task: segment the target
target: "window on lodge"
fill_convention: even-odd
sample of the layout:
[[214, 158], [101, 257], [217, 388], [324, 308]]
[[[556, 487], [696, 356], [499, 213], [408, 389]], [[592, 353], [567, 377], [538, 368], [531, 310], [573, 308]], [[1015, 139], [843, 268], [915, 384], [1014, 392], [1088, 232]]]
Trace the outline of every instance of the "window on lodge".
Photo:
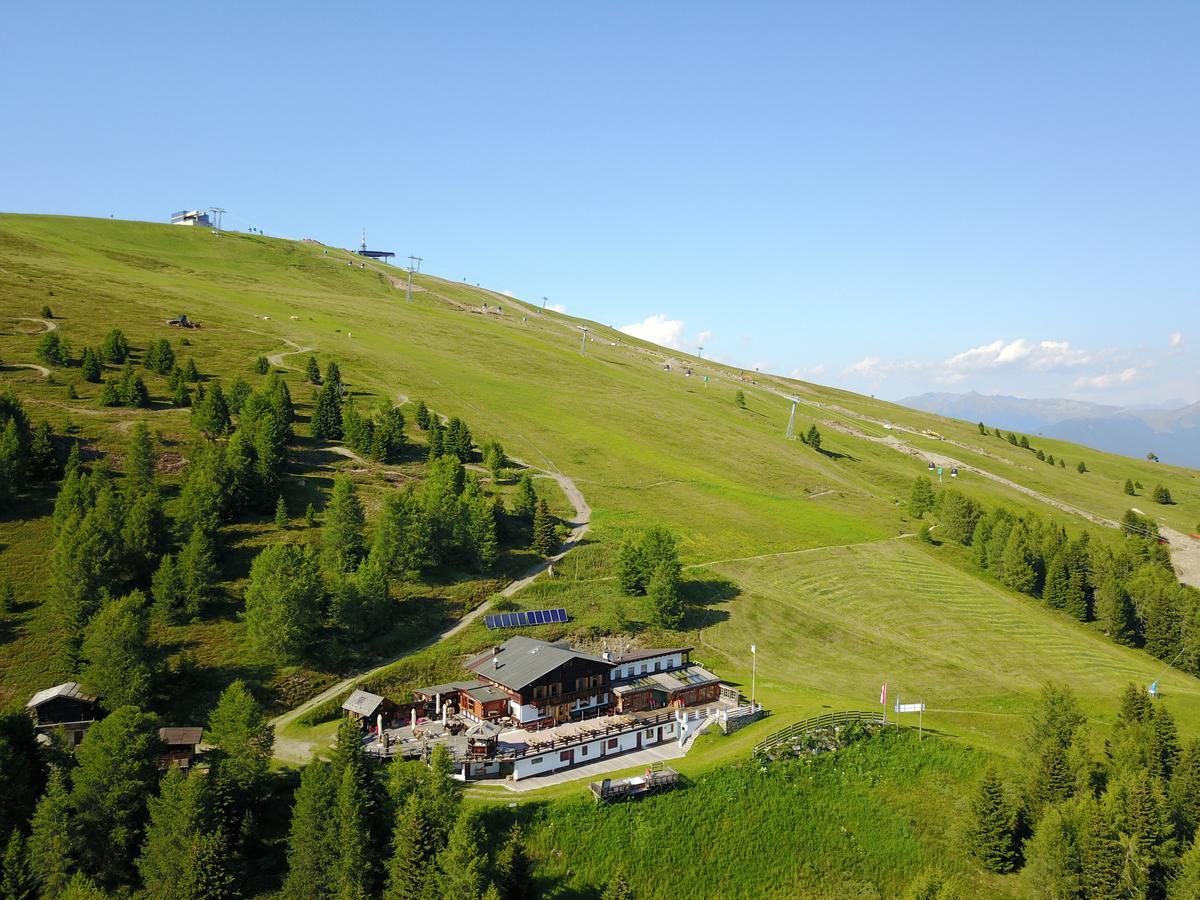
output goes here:
[[612, 738], [608, 740], [608, 749], [616, 749], [619, 745], [619, 738]]
[[588, 756], [588, 748], [585, 744], [585, 746], [581, 746], [580, 751], [581, 756]]

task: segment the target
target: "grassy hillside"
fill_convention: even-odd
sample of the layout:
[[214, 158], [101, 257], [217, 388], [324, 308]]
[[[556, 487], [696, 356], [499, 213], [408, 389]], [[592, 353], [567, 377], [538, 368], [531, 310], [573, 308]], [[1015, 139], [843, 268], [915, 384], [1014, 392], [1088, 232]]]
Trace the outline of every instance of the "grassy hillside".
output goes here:
[[[1200, 682], [1004, 587], [975, 570], [961, 547], [920, 543], [903, 503], [928, 451], [1001, 475], [1017, 488], [965, 470], [953, 485], [984, 503], [1052, 517], [1073, 533], [1086, 526], [1113, 543], [1119, 537], [1019, 489], [1110, 519], [1134, 505], [1181, 532], [1200, 523], [1199, 474], [1032, 436], [1033, 447], [1068, 461], [1059, 469], [975, 427], [830, 388], [767, 377], [752, 385], [738, 370], [692, 359], [694, 378], [662, 363], [681, 356], [594, 324], [583, 356], [576, 320], [463, 284], [419, 274], [412, 305], [390, 271], [317, 244], [141, 223], [10, 215], [0, 217], [0, 383], [14, 389], [34, 419], [46, 419], [117, 462], [132, 421], [146, 419], [167, 453], [183, 452], [189, 415], [166, 404], [165, 379], [147, 377], [154, 407], [143, 412], [98, 407], [99, 386], [82, 381], [78, 368], [54, 369], [48, 379], [33, 369], [43, 304], [77, 354], [118, 324], [138, 348], [164, 336], [212, 378], [262, 381], [251, 369], [259, 356], [311, 350], [322, 363], [336, 359], [352, 390], [368, 402], [426, 400], [438, 413], [465, 417], [478, 440], [500, 439], [511, 456], [572, 478], [593, 509], [592, 532], [550, 581], [539, 581], [513, 598], [520, 608], [566, 605], [574, 622], [536, 634], [597, 642], [604, 637], [693, 644], [695, 656], [750, 692], [749, 644], [758, 644], [757, 694], [776, 716], [728, 739], [704, 737], [680, 768], [693, 776], [745, 755], [755, 740], [783, 723], [831, 708], [872, 708], [883, 680], [895, 695], [928, 703], [927, 725], [950, 741], [894, 786], [846, 787], [864, 809], [896, 801], [874, 837], [901, 855], [913, 847], [901, 821], [913, 815], [909, 793], [975, 778], [978, 754], [1005, 757], [1044, 680], [1070, 683], [1093, 721], [1111, 721], [1121, 684], [1159, 681], [1186, 737], [1200, 734]], [[186, 712], [202, 710], [215, 689], [235, 676], [251, 677], [280, 708], [314, 694], [342, 672], [311, 669], [262, 672], [240, 650], [240, 598], [250, 557], [270, 540], [307, 540], [299, 518], [308, 501], [320, 508], [334, 470], [353, 473], [371, 517], [382, 495], [417, 471], [363, 464], [308, 438], [304, 422], [312, 393], [297, 369], [308, 353], [277, 359], [301, 411], [296, 467], [286, 492], [293, 525], [282, 537], [264, 516], [231, 527], [225, 601], [217, 616], [155, 634], [170, 661], [202, 672], [202, 689]], [[19, 515], [0, 520], [0, 575], [17, 585], [18, 607], [0, 636], [0, 701], [19, 701], [60, 676], [42, 611], [54, 490], [45, 486], [29, 496]], [[625, 533], [650, 524], [666, 524], [679, 538], [691, 610], [680, 634], [654, 634], [644, 600], [620, 596], [613, 575], [616, 549]], [[489, 595], [531, 560], [515, 553], [489, 577], [414, 586], [402, 594], [399, 625], [344, 662], [345, 672], [416, 645]], [[372, 681], [398, 696], [417, 682], [457, 673], [461, 657], [492, 640], [477, 622], [449, 641], [412, 655]], [[783, 436], [792, 393], [801, 397], [798, 426], [816, 423], [824, 436], [820, 452]], [[814, 869], [795, 885], [820, 894], [844, 893], [859, 871], [847, 863], [838, 877]], [[866, 856], [860, 876], [888, 892], [914, 873], [880, 874], [891, 851]], [[1159, 508], [1146, 496], [1156, 483], [1168, 486], [1176, 503]], [[183, 334], [164, 323], [182, 312], [203, 326]], [[571, 506], [542, 479], [556, 512], [567, 516]], [[801, 787], [796, 803], [834, 803]], [[1121, 492], [1126, 477], [1145, 485], [1137, 499]], [[531, 796], [534, 801], [580, 792], [572, 786]], [[588, 881], [602, 857], [578, 862]], [[940, 839], [922, 838], [926, 853], [936, 854]]]
[[[966, 447], [926, 438], [927, 445], [997, 469], [1021, 484], [1100, 514], [1118, 517], [1131, 503], [1120, 490], [1126, 476], [1170, 486], [1176, 505], [1147, 510], [1187, 531], [1200, 519], [1198, 474], [1035, 438], [1035, 445], [1073, 462], [1086, 458], [1090, 473], [1049, 467], [1019, 448], [958, 423], [836, 390], [769, 379], [757, 387], [746, 384], [747, 409], [733, 405], [734, 371], [705, 362], [711, 382], [662, 371], [661, 358], [675, 355], [595, 325], [584, 357], [571, 318], [526, 307], [486, 291], [422, 275], [411, 306], [382, 272], [347, 264], [349, 255], [314, 244], [149, 224], [49, 217], [0, 217], [0, 313], [10, 321], [0, 348], [4, 361], [33, 362], [36, 336], [13, 320], [52, 305], [62, 334], [77, 348], [98, 342], [113, 323], [121, 324], [135, 343], [179, 335], [164, 320], [183, 311], [204, 326], [186, 335], [203, 371], [229, 378], [246, 375], [256, 356], [312, 346], [321, 360], [336, 358], [355, 390], [394, 399], [422, 396], [442, 413], [467, 417], [480, 437], [499, 437], [514, 456], [572, 475], [594, 509], [593, 540], [607, 546], [625, 529], [661, 521], [677, 532], [686, 564], [821, 547], [876, 542], [916, 530], [899, 505], [922, 461], [834, 428], [839, 422], [876, 436], [888, 433], [861, 416], [937, 433]], [[34, 413], [94, 435], [101, 448], [112, 446], [135, 413], [99, 409], [93, 400], [99, 389], [78, 380], [77, 369], [54, 373], [54, 382], [75, 382], [79, 400], [29, 370], [8, 370], [0, 377], [18, 387]], [[39, 521], [5, 524], [3, 565], [37, 598], [44, 539]], [[797, 417], [823, 428], [823, 454], [781, 438], [789, 404], [767, 388], [795, 389], [807, 403]], [[1048, 511], [1029, 498], [998, 484], [964, 474], [955, 485], [985, 500]], [[732, 573], [748, 600], [729, 602], [727, 630], [737, 625], [748, 639], [764, 604]], [[884, 674], [905, 669], [879, 648], [855, 647], [856, 663]], [[168, 433], [185, 428], [186, 412], [158, 407], [148, 415], [152, 425]], [[887, 587], [886, 561], [882, 577], [857, 584], [869, 594]], [[502, 317], [477, 312], [484, 302], [507, 304]], [[1062, 623], [1081, 643], [1096, 643], [1083, 627]], [[1005, 601], [1004, 591], [990, 588], [991, 604]], [[1104, 647], [1102, 651], [1126, 660], [1128, 651]], [[307, 401], [308, 391], [296, 384], [296, 401]], [[860, 414], [853, 420], [830, 406]]]

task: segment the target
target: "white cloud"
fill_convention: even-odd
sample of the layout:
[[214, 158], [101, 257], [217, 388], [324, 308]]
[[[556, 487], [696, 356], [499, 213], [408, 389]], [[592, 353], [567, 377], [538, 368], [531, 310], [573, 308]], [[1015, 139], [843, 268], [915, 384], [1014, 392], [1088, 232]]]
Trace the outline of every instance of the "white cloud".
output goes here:
[[810, 367], [798, 367], [792, 370], [790, 377], [799, 379], [803, 379], [811, 377], [818, 377], [826, 373], [827, 367], [823, 364], [818, 364]]
[[1182, 345], [1183, 339], [1182, 332], [1176, 331], [1171, 333], [1170, 338], [1170, 346], [1172, 350], [1179, 349]]
[[966, 350], [945, 360], [943, 366], [948, 373], [989, 369], [1018, 364], [1023, 369], [1037, 371], [1081, 366], [1095, 362], [1095, 355], [1073, 347], [1066, 341], [1045, 340], [1035, 343], [1019, 338], [1009, 342], [999, 339], [988, 344]]
[[1091, 377], [1081, 376], [1073, 381], [1073, 387], [1077, 389], [1104, 389], [1133, 382], [1139, 376], [1138, 368], [1128, 367], [1123, 370], [1105, 373]]
[[682, 350], [682, 340], [686, 324], [680, 320], [669, 319], [664, 314], [655, 314], [648, 317], [641, 322], [622, 326], [618, 330], [631, 336], [673, 349]]
[[920, 371], [928, 368], [929, 364], [916, 361], [897, 361], [885, 360], [878, 356], [868, 356], [843, 368], [840, 374], [848, 376], [880, 381], [897, 372], [911, 372]]
[[549, 309], [556, 312], [565, 314], [567, 310], [564, 304], [559, 303], [555, 303], [557, 304], [552, 304], [547, 307]]

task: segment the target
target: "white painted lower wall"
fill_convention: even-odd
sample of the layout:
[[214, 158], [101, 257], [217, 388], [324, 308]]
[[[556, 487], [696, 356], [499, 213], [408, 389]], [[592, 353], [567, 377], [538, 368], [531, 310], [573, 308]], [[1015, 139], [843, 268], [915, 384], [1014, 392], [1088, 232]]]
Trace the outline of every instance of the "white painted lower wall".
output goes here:
[[[613, 756], [667, 743], [677, 739], [679, 724], [675, 719], [658, 725], [632, 730], [555, 749], [536, 756], [527, 756], [514, 761], [513, 780], [545, 774], [578, 765], [590, 763]], [[660, 727], [663, 733], [661, 743], [658, 738]], [[640, 747], [638, 741], [639, 733], [641, 737]]]

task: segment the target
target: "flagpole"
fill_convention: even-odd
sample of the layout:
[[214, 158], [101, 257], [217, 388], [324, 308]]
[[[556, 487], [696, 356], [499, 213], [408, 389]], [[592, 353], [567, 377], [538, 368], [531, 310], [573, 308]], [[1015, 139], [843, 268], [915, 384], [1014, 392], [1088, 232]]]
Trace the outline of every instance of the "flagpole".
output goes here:
[[751, 706], [754, 707], [756, 702], [756, 644], [751, 644], [752, 664], [752, 687]]

